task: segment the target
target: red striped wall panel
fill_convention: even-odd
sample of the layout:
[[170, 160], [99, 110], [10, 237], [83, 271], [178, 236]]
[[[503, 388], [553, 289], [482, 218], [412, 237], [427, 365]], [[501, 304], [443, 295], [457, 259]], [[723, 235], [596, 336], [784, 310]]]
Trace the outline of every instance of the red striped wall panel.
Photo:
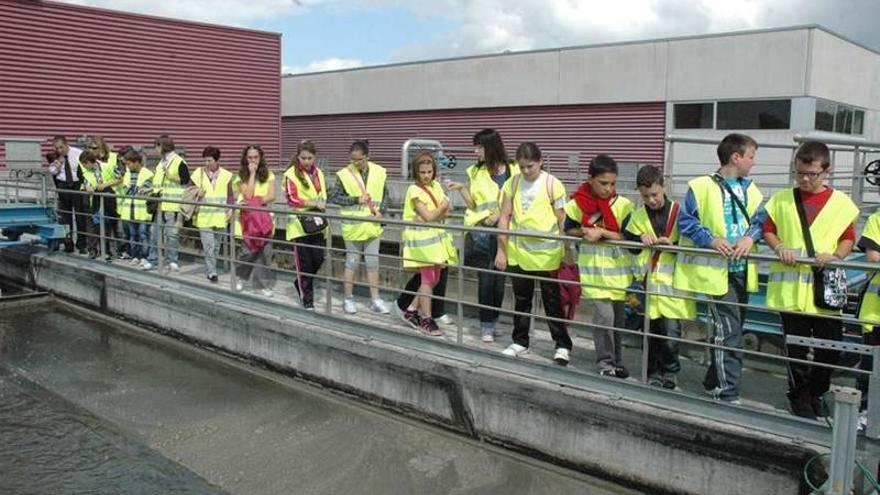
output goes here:
[[[0, 9], [0, 137], [36, 137], [48, 139], [57, 133], [73, 138], [86, 134], [104, 135], [112, 148], [128, 144], [150, 146], [157, 135], [168, 132], [185, 148], [191, 162], [198, 163], [202, 148], [210, 144], [221, 148], [226, 166], [237, 165], [242, 148], [251, 142], [263, 145], [271, 164], [278, 164], [280, 153], [280, 34], [181, 21], [43, 1], [3, 0]], [[0, 146], [0, 167], [4, 164], [4, 152]]]

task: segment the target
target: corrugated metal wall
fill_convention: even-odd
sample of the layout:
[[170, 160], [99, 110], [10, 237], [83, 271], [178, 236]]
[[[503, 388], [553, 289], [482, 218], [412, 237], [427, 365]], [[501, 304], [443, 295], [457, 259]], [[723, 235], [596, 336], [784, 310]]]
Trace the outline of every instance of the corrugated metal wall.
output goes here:
[[[226, 166], [237, 166], [241, 151], [248, 142], [262, 144], [272, 165], [278, 163], [280, 146], [280, 38], [278, 34], [181, 21], [48, 2], [13, 0], [3, 0], [0, 7], [0, 137], [49, 137], [63, 133], [70, 138], [86, 134], [103, 134], [111, 146], [151, 144], [157, 135], [169, 132], [187, 151], [194, 163], [205, 145], [220, 146]], [[0, 145], [0, 167], [5, 161]]]
[[551, 153], [550, 170], [566, 166], [569, 154], [577, 153], [580, 167], [585, 167], [592, 155], [608, 153], [620, 162], [662, 164], [664, 151], [665, 102], [627, 104], [552, 106], [338, 115], [330, 116], [286, 117], [282, 120], [282, 153], [285, 158], [291, 157], [298, 140], [312, 139], [318, 148], [319, 154], [329, 159], [331, 170], [347, 163], [348, 148], [354, 138], [370, 139], [371, 155], [375, 161], [396, 169], [399, 165], [401, 145], [409, 138], [439, 139], [445, 146], [463, 150], [466, 160], [473, 160], [472, 137], [475, 132], [486, 127], [496, 128], [502, 135], [509, 154], [513, 155], [517, 145], [524, 141], [533, 141]]

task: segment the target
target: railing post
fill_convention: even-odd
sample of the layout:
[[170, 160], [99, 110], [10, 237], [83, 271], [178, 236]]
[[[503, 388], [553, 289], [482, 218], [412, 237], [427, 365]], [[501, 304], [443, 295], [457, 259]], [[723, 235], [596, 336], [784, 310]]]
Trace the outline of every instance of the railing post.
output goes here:
[[227, 228], [227, 232], [229, 241], [229, 265], [228, 263], [230, 278], [230, 290], [235, 291], [237, 279], [235, 271], [235, 265], [236, 251], [234, 231], [235, 229], [235, 221], [236, 211], [233, 211], [233, 215], [231, 216], [231, 220]]
[[862, 179], [862, 164], [860, 148], [857, 144], [853, 151], [853, 171], [851, 193], [851, 198], [857, 205], [861, 205], [863, 200], [862, 187], [863, 182]]
[[841, 387], [833, 387], [831, 393], [834, 397], [834, 417], [832, 433], [831, 460], [828, 480], [825, 486], [825, 493], [837, 495], [849, 494], [853, 484], [858, 422], [858, 411], [861, 395], [857, 390]]
[[668, 139], [666, 159], [663, 172], [665, 182], [668, 186], [670, 190], [670, 196], [675, 196], [674, 170], [674, 153], [675, 141], [671, 139]]
[[460, 241], [461, 249], [459, 252], [457, 281], [458, 287], [458, 295], [456, 303], [457, 307], [457, 333], [456, 340], [457, 344], [463, 344], [463, 322], [464, 318], [462, 301], [464, 296], [464, 253], [465, 237], [466, 233], [462, 232], [460, 236], [461, 242]]
[[[651, 298], [650, 294], [651, 290], [651, 263], [649, 262], [646, 273], [644, 286], [645, 296], [645, 301], [643, 309], [644, 313], [643, 318], [643, 331], [642, 354], [642, 367], [641, 374], [643, 383], [648, 383], [649, 378], [648, 376], [650, 337], [650, 327], [651, 321], [650, 314]], [[648, 251], [652, 256], [648, 260], [653, 259], [654, 253], [653, 248]]]
[[866, 436], [876, 439], [880, 438], [880, 346], [874, 346], [871, 350], [872, 362], [872, 369], [869, 378], [869, 382], [867, 406], [867, 419]]
[[327, 314], [332, 314], [332, 282], [333, 270], [332, 247], [332, 230], [328, 221], [327, 224], [325, 242], [325, 286], [325, 302]]
[[162, 203], [160, 202], [157, 207], [157, 231], [158, 235], [156, 240], [157, 246], [157, 265], [160, 272], [164, 270], [165, 264], [165, 237], [164, 214], [162, 210]]
[[99, 195], [99, 244], [99, 249], [100, 255], [102, 259], [106, 259], [106, 250], [105, 241], [106, 237], [105, 220], [104, 222], [105, 214], [105, 204], [103, 195]]

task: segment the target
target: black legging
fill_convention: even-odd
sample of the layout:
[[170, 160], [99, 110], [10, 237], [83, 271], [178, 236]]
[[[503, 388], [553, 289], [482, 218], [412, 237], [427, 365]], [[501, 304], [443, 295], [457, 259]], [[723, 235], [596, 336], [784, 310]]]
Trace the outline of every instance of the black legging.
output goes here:
[[[401, 293], [396, 302], [397, 306], [401, 311], [405, 311], [410, 305], [415, 297], [412, 293], [417, 292], [421, 284], [421, 277], [418, 271], [409, 280], [404, 289], [406, 292]], [[445, 266], [441, 271], [439, 280], [433, 289], [432, 294], [437, 297], [445, 297], [448, 274], [448, 270]], [[442, 299], [432, 299], [431, 314], [431, 318], [438, 318], [446, 314], [445, 309], [445, 301]]]
[[319, 232], [294, 239], [290, 242], [298, 243], [293, 248], [294, 261], [297, 273], [297, 276], [294, 284], [299, 292], [302, 303], [307, 306], [314, 304], [314, 290], [313, 275], [319, 271], [325, 259], [325, 238], [323, 233]]

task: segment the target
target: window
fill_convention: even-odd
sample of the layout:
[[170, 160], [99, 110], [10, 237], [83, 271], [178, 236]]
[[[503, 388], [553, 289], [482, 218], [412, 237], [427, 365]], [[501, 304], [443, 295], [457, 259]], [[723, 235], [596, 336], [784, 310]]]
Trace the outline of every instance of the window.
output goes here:
[[714, 103], [687, 103], [685, 104], [674, 104], [674, 124], [676, 129], [712, 129], [714, 117]]
[[742, 101], [718, 102], [716, 129], [790, 129], [791, 100], [758, 100], [756, 101]]
[[865, 111], [844, 104], [823, 100], [816, 100], [815, 129], [820, 131], [833, 132], [847, 134], [863, 134], [864, 130], [864, 125]]
[[836, 110], [836, 106], [834, 103], [822, 100], [817, 100], [816, 104], [815, 125], [815, 129], [823, 131], [833, 132], [834, 128], [834, 122]]

